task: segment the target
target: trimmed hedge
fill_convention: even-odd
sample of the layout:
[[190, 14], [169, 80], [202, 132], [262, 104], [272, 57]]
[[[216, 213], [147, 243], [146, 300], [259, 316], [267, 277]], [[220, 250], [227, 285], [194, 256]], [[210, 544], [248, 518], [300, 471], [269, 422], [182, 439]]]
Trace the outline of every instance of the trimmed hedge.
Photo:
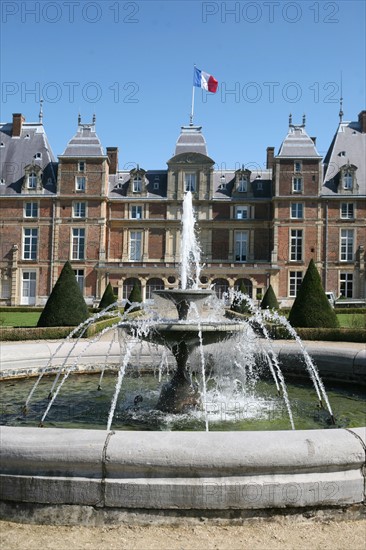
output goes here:
[[29, 306], [30, 307], [22, 306], [4, 306], [0, 307], [0, 313], [3, 312], [27, 312], [25, 313], [34, 312], [41, 312], [43, 311], [43, 307], [39, 307]]
[[[366, 329], [340, 328], [299, 328], [301, 327], [295, 329], [301, 340], [320, 341], [350, 342], [361, 343], [366, 343]], [[290, 339], [291, 337], [285, 327], [278, 325], [272, 325], [269, 329], [270, 336], [274, 339]]]
[[89, 317], [89, 312], [73, 270], [71, 264], [67, 261], [64, 265], [62, 270], [56, 282], [38, 321], [37, 327], [77, 326]]
[[339, 328], [339, 323], [335, 311], [331, 306], [322, 286], [321, 279], [313, 259], [311, 259], [303, 280], [299, 289], [288, 318], [289, 323], [294, 327], [312, 328], [316, 327]]
[[44, 340], [63, 339], [67, 337], [74, 327], [6, 327], [0, 329], [0, 341], [12, 341], [35, 340]]
[[274, 309], [278, 310], [280, 307], [277, 298], [271, 285], [270, 284], [265, 293], [261, 303], [260, 306], [261, 309]]
[[113, 317], [111, 318], [103, 319], [90, 325], [86, 331], [85, 336], [85, 337], [89, 338], [94, 336], [103, 330], [107, 327], [112, 326], [117, 323], [120, 318], [118, 317]]

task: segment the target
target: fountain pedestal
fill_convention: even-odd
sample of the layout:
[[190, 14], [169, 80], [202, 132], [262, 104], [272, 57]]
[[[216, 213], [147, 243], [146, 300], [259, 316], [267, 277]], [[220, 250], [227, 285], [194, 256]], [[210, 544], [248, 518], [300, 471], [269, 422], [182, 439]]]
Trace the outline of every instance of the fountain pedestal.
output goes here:
[[190, 351], [186, 343], [182, 341], [170, 347], [177, 364], [177, 368], [171, 380], [163, 386], [156, 408], [162, 412], [173, 413], [183, 413], [188, 409], [199, 407], [201, 403], [200, 398], [200, 393], [198, 387], [192, 382], [191, 375], [187, 367], [187, 363]]

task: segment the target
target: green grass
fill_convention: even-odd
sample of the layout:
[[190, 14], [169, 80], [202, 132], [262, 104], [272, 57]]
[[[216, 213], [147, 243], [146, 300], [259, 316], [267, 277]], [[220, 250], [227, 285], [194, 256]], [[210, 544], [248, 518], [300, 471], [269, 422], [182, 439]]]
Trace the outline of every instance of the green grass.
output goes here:
[[[41, 312], [31, 312], [0, 312], [0, 326], [36, 326]], [[342, 328], [366, 328], [366, 314], [357, 314], [337, 313], [337, 317]]]
[[29, 311], [31, 312], [0, 312], [0, 327], [4, 327], [9, 326], [13, 327], [16, 326], [21, 326], [32, 327], [36, 326], [41, 313], [39, 312], [35, 312]]
[[355, 314], [337, 313], [337, 317], [340, 325], [343, 328], [366, 328], [366, 315], [364, 314]]

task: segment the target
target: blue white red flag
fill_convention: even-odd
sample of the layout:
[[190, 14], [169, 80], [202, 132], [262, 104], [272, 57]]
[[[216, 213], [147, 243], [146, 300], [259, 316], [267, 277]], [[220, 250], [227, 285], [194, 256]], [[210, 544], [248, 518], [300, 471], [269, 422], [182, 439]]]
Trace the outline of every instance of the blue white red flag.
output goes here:
[[211, 75], [195, 67], [194, 68], [193, 86], [199, 87], [208, 91], [212, 93], [216, 93], [218, 85], [218, 81]]

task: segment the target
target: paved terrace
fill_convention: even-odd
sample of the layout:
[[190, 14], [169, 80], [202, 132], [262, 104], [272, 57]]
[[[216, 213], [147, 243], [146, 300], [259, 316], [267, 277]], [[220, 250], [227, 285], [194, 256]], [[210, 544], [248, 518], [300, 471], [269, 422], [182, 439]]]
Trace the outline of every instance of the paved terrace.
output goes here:
[[[67, 342], [60, 340], [48, 341], [48, 340], [17, 342], [2, 342], [0, 349], [0, 379], [7, 379], [13, 377], [20, 377], [35, 376], [47, 366], [47, 371], [52, 372], [67, 359], [67, 365], [75, 365], [75, 370], [80, 372], [93, 371], [98, 372], [104, 364], [108, 354], [108, 365], [119, 365], [121, 350], [118, 342], [111, 343], [112, 334], [105, 334], [101, 340], [93, 344], [89, 340]], [[304, 347], [313, 359], [322, 377], [366, 384], [366, 345], [362, 343], [326, 342], [303, 341]], [[299, 346], [293, 340], [278, 340], [272, 344], [285, 370], [295, 372], [302, 356]], [[147, 343], [141, 343], [137, 347], [130, 362], [142, 365], [148, 365], [151, 349]]]

